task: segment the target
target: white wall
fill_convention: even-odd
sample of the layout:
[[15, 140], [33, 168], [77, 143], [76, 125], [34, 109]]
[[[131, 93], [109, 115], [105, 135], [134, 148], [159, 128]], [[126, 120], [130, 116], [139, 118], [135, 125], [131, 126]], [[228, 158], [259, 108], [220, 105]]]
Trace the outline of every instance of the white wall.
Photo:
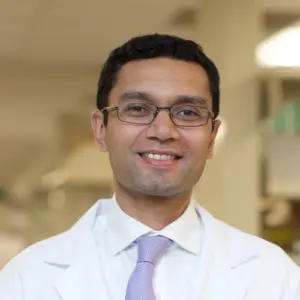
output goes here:
[[268, 161], [268, 166], [267, 170], [268, 182], [267, 189], [269, 194], [273, 196], [293, 197], [300, 199], [300, 136], [284, 134], [286, 135], [271, 135], [265, 140], [266, 154]]

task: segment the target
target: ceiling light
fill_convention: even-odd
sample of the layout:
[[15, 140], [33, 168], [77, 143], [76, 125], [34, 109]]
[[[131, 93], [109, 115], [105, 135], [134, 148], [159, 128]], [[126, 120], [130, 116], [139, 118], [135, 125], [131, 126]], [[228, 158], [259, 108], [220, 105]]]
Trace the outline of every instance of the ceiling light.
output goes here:
[[256, 59], [259, 66], [266, 67], [300, 67], [300, 28], [300, 24], [291, 26], [279, 31], [260, 43], [257, 47], [256, 52]]

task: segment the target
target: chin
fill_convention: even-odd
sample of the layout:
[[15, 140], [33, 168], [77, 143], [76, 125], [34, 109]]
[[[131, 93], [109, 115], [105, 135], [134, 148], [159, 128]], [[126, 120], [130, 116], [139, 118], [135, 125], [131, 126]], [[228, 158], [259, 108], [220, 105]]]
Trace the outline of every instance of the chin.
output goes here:
[[187, 189], [179, 189], [178, 186], [173, 184], [168, 186], [164, 185], [161, 183], [157, 184], [155, 184], [144, 186], [136, 186], [138, 192], [144, 195], [152, 196], [156, 197], [167, 198], [174, 197], [180, 194], [185, 193]]

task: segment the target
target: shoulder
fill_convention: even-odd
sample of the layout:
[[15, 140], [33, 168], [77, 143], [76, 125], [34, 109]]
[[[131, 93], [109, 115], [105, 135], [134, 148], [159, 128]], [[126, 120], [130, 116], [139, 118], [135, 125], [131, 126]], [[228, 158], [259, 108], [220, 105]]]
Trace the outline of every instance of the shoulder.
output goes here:
[[[205, 210], [199, 209], [203, 221], [207, 240], [211, 247], [210, 249], [218, 264], [228, 267], [229, 270], [234, 270], [238, 281], [246, 282], [251, 286], [255, 286], [255, 288], [251, 289], [251, 293], [258, 293], [254, 295], [268, 291], [272, 296], [266, 298], [277, 299], [275, 295], [284, 295], [284, 299], [297, 300], [300, 295], [300, 268], [279, 246], [254, 235], [246, 233], [238, 229], [215, 218]], [[260, 297], [256, 296], [252, 299], [260, 299]]]
[[239, 262], [252, 260], [258, 262], [262, 265], [271, 265], [275, 263], [277, 267], [283, 269], [287, 267], [293, 270], [297, 273], [299, 269], [291, 259], [279, 246], [264, 239], [258, 236], [244, 232], [243, 231], [224, 222], [214, 217], [208, 212], [202, 208], [198, 207], [203, 221], [208, 240], [212, 245], [215, 251], [234, 262], [234, 261]]
[[46, 262], [54, 262], [58, 265], [66, 266], [71, 263], [77, 247], [81, 238], [90, 232], [98, 215], [101, 214], [101, 210], [108, 204], [109, 199], [104, 199], [98, 201], [68, 230], [59, 234], [33, 244], [29, 246], [8, 262], [8, 264], [0, 271], [0, 285], [1, 283], [1, 279], [4, 275], [3, 274], [19, 273], [19, 274], [32, 272], [39, 269]]
[[273, 257], [279, 258], [284, 260], [289, 259], [287, 254], [277, 245], [266, 240], [259, 236], [252, 234], [247, 233], [237, 228], [223, 222], [215, 219], [217, 231], [219, 232], [222, 237], [222, 243], [228, 247], [234, 256], [235, 255], [245, 253], [253, 253], [253, 255], [270, 259]]
[[240, 272], [240, 278], [245, 278], [249, 281], [255, 283], [255, 293], [260, 293], [261, 291], [270, 290], [271, 298], [276, 295], [284, 295], [282, 299], [289, 299], [293, 300], [300, 299], [300, 268], [284, 250], [279, 246], [254, 235], [250, 235], [230, 226], [223, 225], [226, 232], [231, 245], [231, 250], [234, 255], [245, 253], [250, 254], [241, 265]]
[[29, 288], [34, 292], [38, 286], [47, 286], [47, 281], [52, 282], [59, 273], [54, 273], [55, 268], [47, 268], [47, 266], [44, 262], [44, 258], [51, 252], [61, 253], [64, 248], [70, 248], [68, 241], [70, 241], [69, 236], [69, 231], [56, 236], [36, 243], [28, 247], [21, 252], [7, 263], [7, 264], [0, 272], [0, 298], [5, 300], [12, 299], [16, 300], [23, 299], [25, 294]]

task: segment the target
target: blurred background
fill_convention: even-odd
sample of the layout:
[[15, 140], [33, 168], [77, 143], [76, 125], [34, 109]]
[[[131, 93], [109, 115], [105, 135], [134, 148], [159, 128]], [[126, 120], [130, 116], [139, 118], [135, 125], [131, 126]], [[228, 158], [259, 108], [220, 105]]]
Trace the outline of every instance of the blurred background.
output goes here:
[[0, 0], [0, 85], [0, 268], [13, 256], [28, 245], [67, 229], [99, 198], [110, 197], [113, 192], [112, 175], [106, 155], [98, 152], [93, 140], [90, 127], [90, 116], [95, 107], [95, 95], [99, 71], [109, 51], [133, 35], [157, 32], [175, 34], [196, 40], [215, 61], [220, 70], [222, 79], [221, 118], [223, 125], [218, 141], [214, 159], [209, 162], [204, 177], [194, 191], [194, 198], [217, 217], [247, 232], [258, 235], [281, 246], [300, 265], [300, 0], [150, 0], [110, 0], [59, 0]]

